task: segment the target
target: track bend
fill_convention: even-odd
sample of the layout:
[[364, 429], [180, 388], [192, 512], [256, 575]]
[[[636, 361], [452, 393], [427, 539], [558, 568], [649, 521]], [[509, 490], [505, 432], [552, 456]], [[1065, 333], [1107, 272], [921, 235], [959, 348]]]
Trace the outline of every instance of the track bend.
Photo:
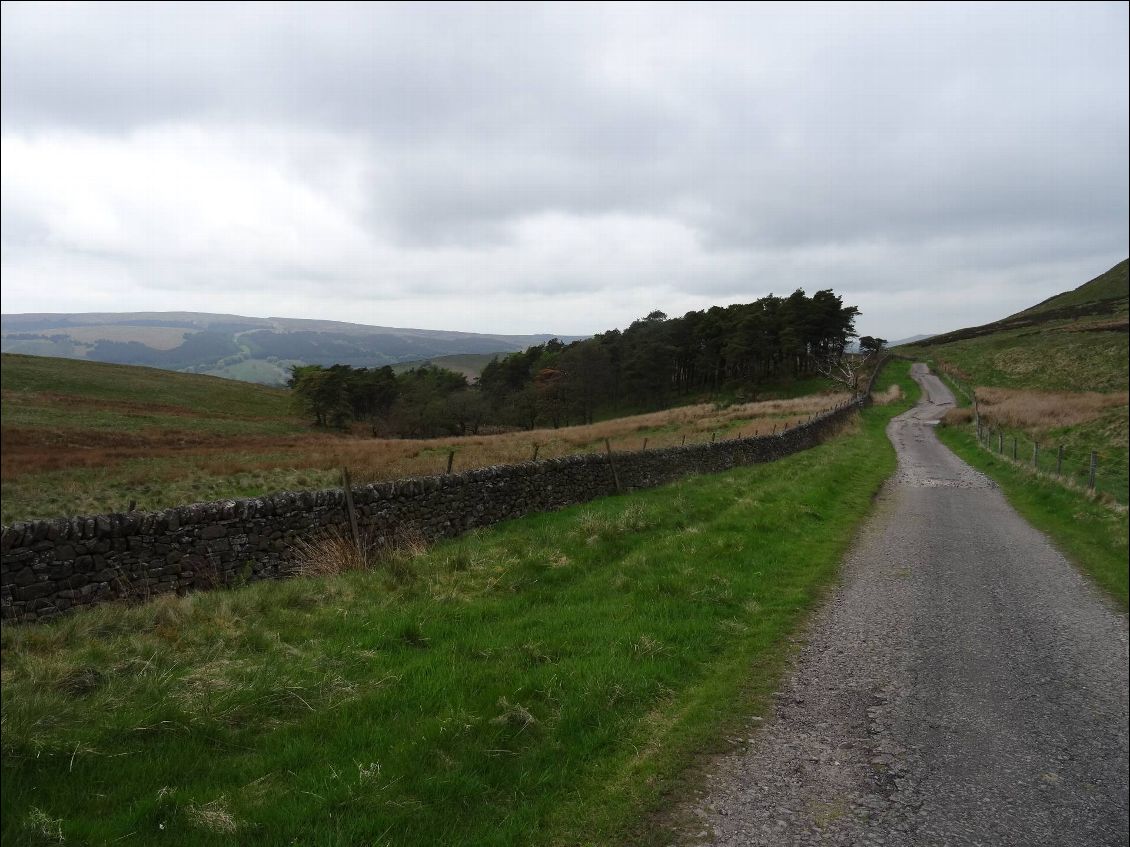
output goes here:
[[770, 717], [744, 748], [713, 763], [704, 794], [689, 806], [702, 823], [682, 835], [693, 843], [724, 845], [1124, 845], [1128, 844], [1128, 619], [1009, 506], [995, 485], [939, 444], [932, 427], [953, 404], [953, 395], [923, 364], [911, 370], [926, 395], [917, 407], [893, 420], [888, 429], [900, 463], [844, 566], [841, 585], [811, 622], [796, 662]]

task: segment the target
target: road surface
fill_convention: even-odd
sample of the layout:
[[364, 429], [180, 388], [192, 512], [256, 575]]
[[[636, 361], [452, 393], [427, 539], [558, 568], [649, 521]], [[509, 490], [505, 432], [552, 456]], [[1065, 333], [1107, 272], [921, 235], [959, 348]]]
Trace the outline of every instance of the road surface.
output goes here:
[[996, 486], [937, 442], [932, 426], [954, 402], [951, 393], [921, 364], [911, 370], [925, 392], [919, 406], [893, 420], [887, 431], [898, 452], [899, 467], [845, 564], [842, 584], [811, 622], [795, 664], [764, 727], [750, 734], [748, 746], [714, 762], [703, 795], [689, 805], [694, 824], [683, 836], [692, 843], [724, 845], [1127, 845], [1128, 837], [1128, 637], [1127, 618], [1009, 506]]

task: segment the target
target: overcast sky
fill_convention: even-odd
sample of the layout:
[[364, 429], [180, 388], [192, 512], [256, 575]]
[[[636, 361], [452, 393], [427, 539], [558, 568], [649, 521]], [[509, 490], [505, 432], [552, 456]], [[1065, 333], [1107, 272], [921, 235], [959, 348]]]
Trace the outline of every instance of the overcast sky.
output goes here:
[[1128, 256], [1128, 4], [636, 5], [2, 5], [2, 308], [4, 312], [190, 310], [476, 331], [584, 334], [626, 324], [656, 308], [670, 313], [830, 286], [863, 311], [859, 331], [893, 339], [994, 320], [1086, 280]]

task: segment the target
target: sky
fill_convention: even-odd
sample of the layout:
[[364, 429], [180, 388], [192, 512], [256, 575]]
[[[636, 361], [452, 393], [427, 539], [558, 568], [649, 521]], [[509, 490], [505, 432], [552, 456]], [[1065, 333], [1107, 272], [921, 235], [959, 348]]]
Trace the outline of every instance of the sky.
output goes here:
[[674, 317], [694, 309], [829, 287], [862, 310], [858, 331], [892, 340], [991, 321], [1082, 283], [1129, 255], [1128, 3], [650, 5], [4, 4], [2, 8], [0, 180], [3, 312], [203, 311], [482, 332], [586, 334], [623, 326], [657, 308]]

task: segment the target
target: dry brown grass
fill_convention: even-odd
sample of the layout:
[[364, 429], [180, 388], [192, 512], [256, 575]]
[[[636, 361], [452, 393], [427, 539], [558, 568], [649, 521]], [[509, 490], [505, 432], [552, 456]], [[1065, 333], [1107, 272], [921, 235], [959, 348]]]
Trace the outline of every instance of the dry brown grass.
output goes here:
[[970, 423], [973, 419], [973, 409], [966, 407], [955, 407], [948, 410], [942, 419], [943, 425], [950, 426], [958, 426]]
[[888, 405], [902, 398], [902, 388], [896, 383], [892, 383], [885, 391], [873, 393], [872, 398], [873, 403], [877, 405]]
[[990, 425], [1038, 432], [1063, 427], [1075, 426], [1099, 419], [1107, 409], [1128, 405], [1130, 394], [1123, 392], [1102, 393], [1094, 392], [1057, 392], [980, 387], [975, 391], [981, 416]]
[[407, 576], [411, 570], [407, 563], [426, 552], [427, 545], [422, 536], [409, 528], [403, 528], [392, 538], [377, 537], [362, 529], [360, 543], [354, 542], [348, 529], [332, 527], [322, 530], [308, 538], [297, 538], [293, 546], [296, 573], [301, 576], [312, 577], [332, 576], [354, 571], [371, 570], [384, 564], [395, 577]]
[[748, 403], [721, 408], [711, 404], [699, 404], [579, 426], [485, 435], [428, 439], [391, 439], [321, 433], [278, 436], [236, 436], [151, 430], [125, 433], [70, 432], [4, 427], [0, 474], [5, 481], [26, 474], [77, 468], [111, 468], [136, 458], [172, 460], [164, 468], [149, 464], [144, 471], [146, 479], [180, 479], [191, 469], [216, 477], [276, 468], [327, 470], [348, 466], [359, 483], [441, 473], [446, 469], [448, 451], [455, 451], [454, 471], [532, 460], [536, 446], [538, 459], [601, 451], [607, 438], [613, 450], [640, 450], [646, 437], [648, 449], [734, 437], [766, 434], [793, 427], [849, 399], [847, 394], [820, 394], [791, 399]]

